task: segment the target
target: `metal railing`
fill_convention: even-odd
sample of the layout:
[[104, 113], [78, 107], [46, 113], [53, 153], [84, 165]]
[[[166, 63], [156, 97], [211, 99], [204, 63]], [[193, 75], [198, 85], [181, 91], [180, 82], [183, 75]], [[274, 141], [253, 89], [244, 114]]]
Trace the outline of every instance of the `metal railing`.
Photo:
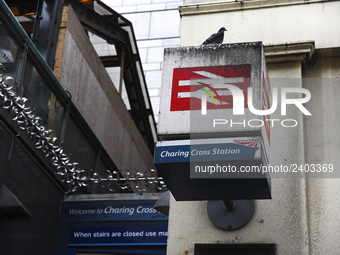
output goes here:
[[155, 170], [138, 171], [132, 175], [129, 170], [119, 170], [109, 156], [72, 101], [69, 94], [61, 85], [34, 45], [3, 0], [0, 0], [0, 58], [1, 62], [0, 67], [0, 115], [17, 133], [34, 152], [34, 156], [42, 159], [49, 172], [56, 176], [58, 180], [64, 184], [68, 192], [88, 193], [107, 192], [131, 192], [131, 187], [140, 192], [144, 192], [150, 185], [158, 186], [158, 189], [165, 189], [165, 184], [160, 176], [159, 178]]

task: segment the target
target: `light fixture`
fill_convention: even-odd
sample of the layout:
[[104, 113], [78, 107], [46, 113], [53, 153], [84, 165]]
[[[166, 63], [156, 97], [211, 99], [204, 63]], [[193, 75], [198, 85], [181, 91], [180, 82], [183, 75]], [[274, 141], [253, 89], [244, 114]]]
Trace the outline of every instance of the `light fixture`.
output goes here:
[[207, 206], [207, 210], [209, 218], [215, 225], [223, 229], [228, 230], [235, 230], [240, 228], [247, 224], [251, 219], [254, 213], [255, 209], [255, 204], [254, 200], [211, 200], [213, 201], [208, 201]]

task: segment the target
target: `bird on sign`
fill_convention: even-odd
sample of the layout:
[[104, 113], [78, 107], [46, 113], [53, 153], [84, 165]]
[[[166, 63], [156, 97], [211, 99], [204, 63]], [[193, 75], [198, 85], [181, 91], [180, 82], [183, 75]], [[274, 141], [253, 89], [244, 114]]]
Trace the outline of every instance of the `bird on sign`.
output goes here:
[[223, 42], [224, 36], [224, 32], [227, 31], [224, 27], [221, 27], [218, 32], [213, 34], [207, 39], [202, 43], [202, 45], [209, 44], [221, 44]]

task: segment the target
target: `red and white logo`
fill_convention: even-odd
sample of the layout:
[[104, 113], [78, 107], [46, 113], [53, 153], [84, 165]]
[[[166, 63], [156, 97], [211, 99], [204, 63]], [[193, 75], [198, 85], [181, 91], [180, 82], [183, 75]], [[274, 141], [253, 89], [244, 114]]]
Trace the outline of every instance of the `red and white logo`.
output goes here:
[[244, 108], [248, 108], [247, 90], [250, 86], [250, 75], [251, 67], [248, 63], [244, 65], [214, 66], [204, 67], [177, 68], [173, 70], [173, 76], [171, 102], [170, 111], [181, 111], [211, 109], [226, 109], [233, 108], [233, 97], [231, 91], [229, 90], [230, 86], [235, 86], [243, 91], [244, 101]]
[[238, 144], [250, 147], [257, 148], [258, 148], [258, 142], [256, 141], [252, 141], [254, 142], [236, 142], [234, 143]]

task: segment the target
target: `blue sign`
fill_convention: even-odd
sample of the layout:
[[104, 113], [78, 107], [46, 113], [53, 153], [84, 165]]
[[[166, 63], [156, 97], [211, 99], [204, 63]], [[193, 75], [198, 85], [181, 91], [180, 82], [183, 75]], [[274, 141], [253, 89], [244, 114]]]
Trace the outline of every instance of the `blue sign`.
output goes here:
[[181, 140], [160, 141], [156, 143], [154, 162], [160, 174], [164, 179], [176, 200], [180, 201], [244, 199], [267, 199], [271, 198], [270, 178], [268, 173], [255, 170], [268, 165], [266, 154], [261, 137], [234, 137], [232, 138], [220, 138]]
[[[116, 252], [120, 254], [125, 249], [132, 249], [129, 247], [140, 247], [141, 245], [148, 246], [157, 246], [164, 255], [167, 241], [168, 229], [168, 217], [160, 213], [153, 208], [157, 200], [153, 199], [145, 199], [135, 200], [131, 193], [131, 199], [127, 200], [88, 200], [64, 201], [62, 211], [59, 240], [57, 248], [57, 254], [73, 254], [77, 254], [81, 251], [87, 253], [87, 248], [91, 249], [94, 247], [101, 247], [101, 252], [106, 253], [106, 248], [110, 250], [113, 246]], [[129, 197], [126, 193], [125, 199]], [[68, 250], [69, 246], [73, 248]]]
[[155, 149], [155, 158], [154, 162], [157, 163], [186, 162], [205, 161], [233, 160], [251, 159], [255, 159], [255, 154], [258, 148], [234, 143], [218, 143], [214, 144], [202, 144], [180, 145], [158, 146]]
[[63, 221], [72, 221], [76, 222], [83, 221], [89, 222], [112, 221], [146, 221], [150, 220], [163, 221], [168, 219], [168, 217], [154, 209], [153, 207], [157, 200], [104, 200], [102, 201], [90, 201], [64, 202], [62, 211], [62, 215]]
[[71, 231], [71, 235], [69, 244], [74, 246], [75, 245], [125, 245], [129, 244], [142, 245], [152, 245], [150, 244], [166, 245], [167, 241], [167, 225], [128, 225], [126, 226], [112, 226], [90, 227], [73, 227]]

